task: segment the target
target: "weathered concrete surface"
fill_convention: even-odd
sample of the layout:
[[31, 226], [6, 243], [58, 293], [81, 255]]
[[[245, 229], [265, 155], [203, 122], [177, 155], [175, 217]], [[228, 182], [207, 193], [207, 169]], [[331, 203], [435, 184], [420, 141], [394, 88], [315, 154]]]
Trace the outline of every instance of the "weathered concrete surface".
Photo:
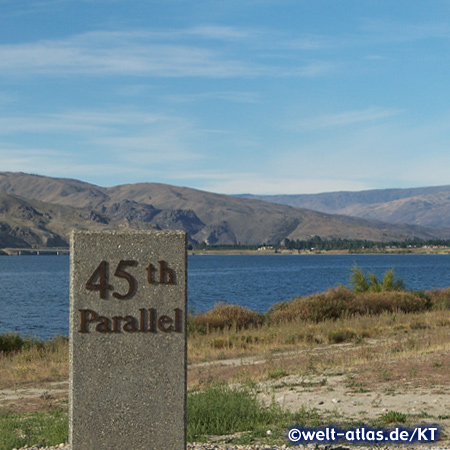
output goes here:
[[134, 450], [185, 450], [186, 402], [186, 233], [173, 231], [153, 232], [76, 232], [72, 234], [71, 251], [71, 290], [70, 335], [69, 438], [73, 450], [129, 449]]

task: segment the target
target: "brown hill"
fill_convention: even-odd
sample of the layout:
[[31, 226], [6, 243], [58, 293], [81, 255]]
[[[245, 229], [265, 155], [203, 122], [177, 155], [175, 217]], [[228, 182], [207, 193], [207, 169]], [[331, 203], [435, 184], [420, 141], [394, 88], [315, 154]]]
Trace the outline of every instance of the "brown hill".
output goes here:
[[[23, 240], [28, 245], [52, 245], [68, 241], [70, 229], [95, 229], [114, 228], [147, 229], [183, 229], [188, 233], [192, 243], [205, 242], [212, 244], [275, 244], [285, 239], [305, 239], [315, 235], [325, 238], [341, 237], [374, 240], [400, 240], [413, 237], [428, 239], [435, 237], [450, 237], [450, 232], [443, 233], [437, 230], [405, 225], [388, 225], [384, 223], [328, 214], [257, 200], [217, 194], [186, 188], [154, 183], [131, 184], [105, 188], [74, 180], [17, 173], [0, 172], [0, 190], [2, 197], [0, 222], [5, 228], [3, 235], [15, 240], [21, 232], [10, 231], [15, 227], [31, 235]], [[26, 210], [30, 214], [21, 214], [13, 204], [21, 205], [21, 211]]]
[[334, 214], [341, 214], [373, 220], [378, 220], [390, 223], [406, 223], [416, 225], [443, 229], [450, 228], [450, 186], [439, 186], [423, 188], [372, 190], [357, 192], [337, 192], [314, 194], [259, 196], [244, 196], [248, 198], [256, 198], [267, 201], [298, 207], [308, 208], [314, 210]]

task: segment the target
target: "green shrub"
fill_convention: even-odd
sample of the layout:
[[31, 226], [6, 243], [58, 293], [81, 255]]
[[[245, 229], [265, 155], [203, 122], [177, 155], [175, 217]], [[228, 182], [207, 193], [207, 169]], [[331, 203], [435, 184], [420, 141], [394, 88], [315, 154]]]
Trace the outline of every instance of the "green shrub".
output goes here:
[[10, 334], [4, 334], [0, 335], [0, 352], [7, 353], [17, 352], [21, 350], [24, 346], [24, 341], [19, 334], [8, 333]]
[[67, 346], [68, 338], [63, 336], [58, 335], [46, 341], [43, 341], [35, 338], [27, 337], [22, 338], [19, 334], [13, 333], [8, 333], [0, 335], [0, 353], [16, 353], [25, 350], [37, 349], [37, 350], [45, 352], [53, 352], [63, 347]]
[[354, 292], [358, 293], [369, 292], [386, 292], [404, 290], [405, 286], [402, 280], [395, 280], [395, 275], [393, 269], [386, 271], [381, 282], [377, 278], [373, 273], [364, 274], [356, 265], [351, 270], [350, 282]]

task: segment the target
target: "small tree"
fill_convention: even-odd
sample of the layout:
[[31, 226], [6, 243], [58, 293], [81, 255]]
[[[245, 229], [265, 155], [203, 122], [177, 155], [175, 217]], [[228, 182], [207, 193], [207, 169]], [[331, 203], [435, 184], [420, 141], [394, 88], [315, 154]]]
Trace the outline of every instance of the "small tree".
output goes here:
[[391, 269], [386, 272], [385, 272], [381, 286], [381, 290], [384, 291], [393, 291], [404, 290], [405, 286], [403, 281], [401, 280], [395, 280], [395, 276], [394, 271], [395, 270]]
[[362, 270], [358, 268], [356, 264], [355, 264], [353, 268], [351, 270], [351, 284], [354, 292], [358, 293], [363, 292], [365, 292], [369, 290], [369, 283], [366, 276], [362, 271]]
[[386, 271], [381, 282], [377, 279], [376, 275], [372, 273], [364, 274], [362, 270], [358, 268], [356, 264], [351, 270], [351, 277], [350, 281], [354, 292], [358, 293], [367, 292], [380, 292], [404, 290], [404, 282], [401, 280], [395, 280], [395, 275], [393, 269]]

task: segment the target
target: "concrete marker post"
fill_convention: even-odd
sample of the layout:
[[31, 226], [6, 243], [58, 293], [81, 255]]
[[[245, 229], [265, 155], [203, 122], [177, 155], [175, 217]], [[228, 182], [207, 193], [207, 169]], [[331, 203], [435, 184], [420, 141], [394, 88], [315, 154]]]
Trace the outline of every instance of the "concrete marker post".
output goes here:
[[112, 231], [108, 232], [73, 232], [71, 242], [70, 365], [69, 408], [69, 440], [72, 450], [184, 450], [186, 446], [186, 338], [187, 274], [186, 233], [174, 231], [146, 231], [126, 232]]

